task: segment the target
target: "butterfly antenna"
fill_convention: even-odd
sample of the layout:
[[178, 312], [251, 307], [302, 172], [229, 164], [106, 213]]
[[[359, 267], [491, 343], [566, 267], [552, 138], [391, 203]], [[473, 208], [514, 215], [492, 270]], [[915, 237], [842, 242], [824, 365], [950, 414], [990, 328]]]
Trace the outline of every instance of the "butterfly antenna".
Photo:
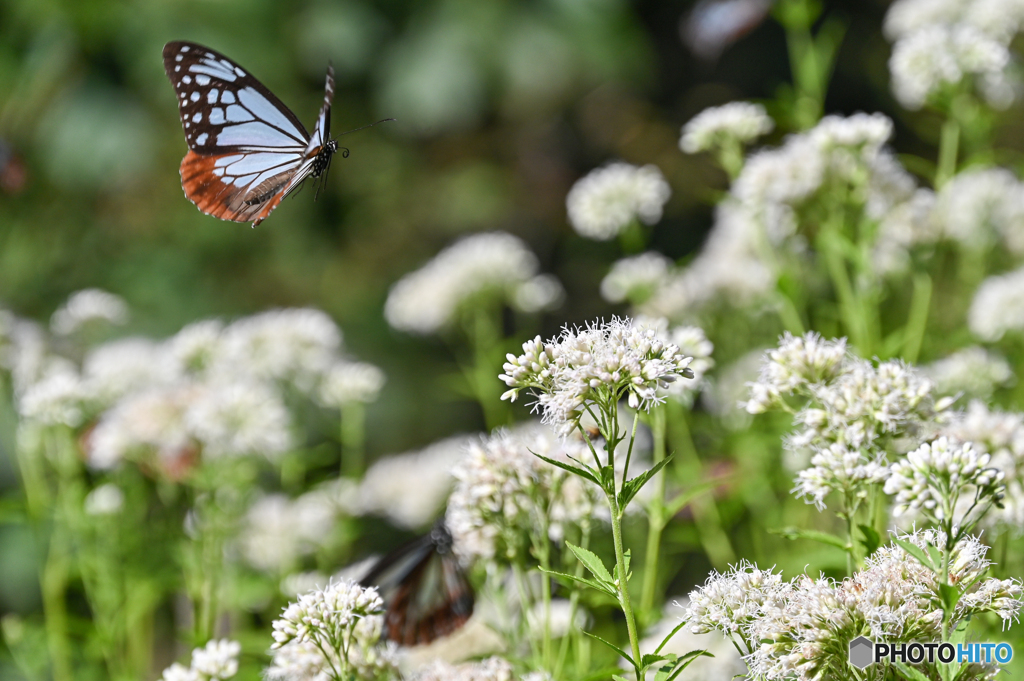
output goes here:
[[[368, 128], [372, 127], [381, 123], [397, 120], [393, 118], [386, 118], [370, 124], [362, 126], [358, 128], [344, 132], [339, 134], [338, 137]], [[347, 153], [342, 156], [347, 158]]]

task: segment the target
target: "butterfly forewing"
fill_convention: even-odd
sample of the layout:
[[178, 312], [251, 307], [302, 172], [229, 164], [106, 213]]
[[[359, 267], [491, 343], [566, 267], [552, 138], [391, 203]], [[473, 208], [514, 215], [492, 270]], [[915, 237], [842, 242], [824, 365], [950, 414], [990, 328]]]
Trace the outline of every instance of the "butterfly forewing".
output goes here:
[[[210, 49], [193, 43], [176, 41], [165, 45], [163, 55], [165, 70], [175, 89], [182, 125], [190, 151], [182, 162], [180, 170], [185, 194], [204, 212], [227, 220], [261, 222], [314, 168], [315, 155], [310, 156], [310, 150], [318, 147], [299, 120], [274, 94], [233, 61]], [[324, 105], [315, 134], [326, 141], [329, 128], [330, 102], [333, 96], [333, 77], [329, 70]]]
[[475, 597], [456, 556], [451, 551], [451, 538], [446, 528], [439, 525], [432, 533], [415, 541], [380, 560], [362, 580], [363, 585], [378, 585], [386, 604], [385, 633], [388, 639], [406, 646], [424, 644], [455, 631], [467, 621], [473, 612]]

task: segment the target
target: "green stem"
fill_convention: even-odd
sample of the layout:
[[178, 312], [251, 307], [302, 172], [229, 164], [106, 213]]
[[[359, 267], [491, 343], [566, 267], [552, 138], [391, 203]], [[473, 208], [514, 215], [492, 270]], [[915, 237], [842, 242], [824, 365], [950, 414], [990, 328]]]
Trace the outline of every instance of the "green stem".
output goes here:
[[[661, 536], [665, 524], [664, 513], [666, 484], [665, 471], [661, 470], [653, 479], [654, 491], [648, 513], [649, 519], [644, 576], [639, 610], [643, 619], [647, 621], [654, 609], [654, 600], [657, 583], [657, 570], [660, 550]], [[653, 464], [656, 465], [665, 459], [666, 453], [665, 439], [666, 426], [664, 409], [654, 409], [651, 416], [652, 421], [651, 426], [653, 437]]]
[[934, 183], [937, 190], [941, 189], [946, 182], [956, 174], [960, 135], [960, 124], [955, 118], [951, 117], [944, 122], [941, 132], [938, 161]]
[[67, 637], [68, 623], [65, 596], [70, 570], [69, 549], [64, 531], [55, 527], [51, 539], [41, 577], [41, 582], [45, 624], [53, 677], [54, 681], [69, 681], [73, 679], [70, 644]]
[[825, 226], [818, 240], [819, 246], [839, 301], [840, 314], [853, 343], [862, 357], [871, 357], [873, 350], [868, 331], [868, 324], [858, 297], [855, 292], [847, 269], [846, 260], [837, 241], [840, 237], [831, 227]]
[[472, 312], [472, 318], [469, 322], [468, 335], [472, 349], [474, 364], [466, 373], [472, 391], [482, 410], [487, 430], [489, 431], [503, 424], [506, 420], [505, 403], [500, 400], [500, 394], [496, 390], [498, 383], [495, 379], [495, 365], [493, 357], [501, 341], [496, 324], [489, 309], [482, 305], [477, 305]]
[[[607, 498], [611, 515], [613, 542], [616, 560], [620, 605], [625, 617], [633, 658], [639, 666], [641, 658], [637, 629], [628, 589], [621, 524], [623, 510], [619, 508], [617, 497], [613, 494], [607, 494]], [[642, 681], [642, 677], [638, 670], [637, 680]]]
[[357, 477], [361, 475], [365, 466], [365, 407], [363, 403], [356, 401], [344, 403], [340, 411], [340, 439], [341, 451], [340, 474], [344, 477]]
[[932, 282], [930, 276], [923, 271], [914, 275], [913, 286], [913, 291], [908, 318], [904, 333], [904, 341], [903, 358], [909, 363], [916, 363], [920, 352], [927, 327], [932, 291]]
[[806, 129], [812, 127], [820, 117], [823, 106], [824, 93], [823, 70], [818, 62], [818, 56], [811, 30], [813, 19], [806, 0], [786, 0], [781, 8], [783, 12], [788, 51], [792, 75], [797, 92], [794, 115], [799, 128]]

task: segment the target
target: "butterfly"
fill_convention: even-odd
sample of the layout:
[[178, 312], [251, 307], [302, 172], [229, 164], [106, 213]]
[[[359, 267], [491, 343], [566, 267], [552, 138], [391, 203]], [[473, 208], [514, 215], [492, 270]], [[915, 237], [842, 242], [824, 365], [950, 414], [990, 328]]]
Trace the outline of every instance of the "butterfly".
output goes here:
[[[328, 65], [324, 101], [311, 136], [295, 115], [259, 81], [233, 61], [211, 49], [189, 42], [173, 41], [163, 47], [164, 68], [176, 92], [180, 116], [189, 150], [179, 168], [185, 195], [204, 213], [227, 220], [260, 224], [280, 202], [309, 177], [318, 178], [327, 173], [333, 156], [340, 149], [337, 140], [329, 138], [331, 106], [334, 92], [333, 68]], [[348, 157], [348, 149], [341, 148], [342, 157]]]
[[388, 639], [405, 646], [424, 644], [451, 633], [461, 627], [472, 616], [475, 600], [474, 593], [453, 550], [452, 536], [442, 519], [425, 535], [381, 558], [360, 581], [365, 586], [378, 586], [386, 606], [384, 634]]

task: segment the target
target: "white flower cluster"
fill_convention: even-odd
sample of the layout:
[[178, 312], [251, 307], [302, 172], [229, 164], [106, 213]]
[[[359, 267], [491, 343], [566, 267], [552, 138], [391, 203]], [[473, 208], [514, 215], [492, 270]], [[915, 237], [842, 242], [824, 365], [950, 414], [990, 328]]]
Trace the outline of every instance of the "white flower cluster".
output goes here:
[[[827, 116], [812, 130], [788, 137], [782, 146], [757, 152], [749, 157], [725, 200], [718, 205], [715, 224], [701, 252], [686, 267], [670, 272], [640, 309], [648, 315], [680, 318], [712, 300], [724, 298], [736, 305], [745, 305], [762, 298], [775, 284], [778, 257], [807, 257], [806, 236], [800, 233], [806, 215], [842, 188], [857, 199], [866, 218], [880, 222], [879, 233], [888, 243], [900, 240], [895, 235], [907, 230], [906, 223], [920, 220], [916, 182], [885, 146], [892, 133], [892, 121], [880, 114], [858, 114], [847, 117]], [[877, 259], [898, 264], [902, 259], [889, 253], [889, 249], [878, 249]], [[781, 251], [773, 257], [767, 257], [772, 249]]]
[[319, 393], [319, 400], [324, 406], [338, 408], [354, 403], [370, 403], [376, 400], [386, 380], [383, 371], [374, 365], [364, 362], [343, 361], [334, 364], [322, 378]]
[[434, 661], [431, 665], [419, 671], [412, 676], [410, 681], [517, 681], [512, 665], [505, 659], [498, 657], [491, 657], [478, 662], [472, 662], [455, 665], [439, 660]]
[[297, 559], [312, 552], [322, 545], [332, 530], [340, 509], [332, 501], [330, 496], [319, 490], [313, 490], [293, 500], [282, 494], [274, 494], [263, 496], [255, 500], [247, 512], [238, 540], [238, 549], [246, 563], [258, 570], [278, 574], [283, 574], [294, 567]]
[[465, 307], [474, 304], [488, 304], [494, 301], [511, 304], [526, 312], [536, 312], [555, 307], [561, 300], [563, 293], [559, 282], [550, 275], [538, 275], [539, 264], [536, 257], [521, 239], [505, 232], [492, 232], [466, 237], [445, 249], [420, 269], [406, 275], [393, 286], [386, 301], [384, 315], [393, 328], [416, 334], [434, 334], [454, 324]]
[[[662, 654], [673, 654], [682, 656], [694, 650], [705, 650], [712, 656], [702, 656], [695, 659], [676, 678], [680, 681], [705, 681], [711, 679], [731, 679], [744, 676], [748, 670], [740, 654], [728, 638], [716, 632], [710, 635], [694, 634], [689, 627], [684, 627], [675, 634], [661, 650]], [[691, 604], [686, 597], [676, 598], [669, 597], [666, 601], [662, 619], [648, 629], [639, 644], [642, 655], [654, 654], [668, 634], [678, 627], [680, 610], [686, 612]]]
[[[987, 510], [988, 505], [998, 502], [1003, 494], [1002, 481], [1005, 473], [989, 466], [990, 454], [978, 451], [969, 443], [958, 443], [944, 436], [923, 444], [892, 465], [891, 474], [883, 487], [886, 494], [895, 495], [894, 517], [920, 510], [937, 521], [952, 521], [960, 497], [973, 498], [971, 509], [981, 505], [981, 510]], [[961, 517], [956, 519], [955, 526], [966, 527], [978, 518]]]
[[1006, 490], [1000, 507], [992, 508], [980, 523], [984, 527], [1002, 529], [1010, 528], [1017, 532], [1024, 528], [1024, 414], [994, 410], [979, 400], [972, 400], [965, 411], [954, 415], [950, 422], [942, 426], [942, 433], [958, 441], [969, 442], [980, 451], [991, 455], [990, 465], [1006, 475], [1003, 480]]
[[[847, 642], [860, 635], [896, 642], [934, 639], [941, 634], [943, 612], [938, 608], [940, 587], [935, 574], [898, 546], [885, 546], [868, 558], [864, 569], [842, 582], [802, 575], [791, 581], [783, 581], [780, 575], [744, 564], [723, 575], [714, 572], [704, 587], [692, 593], [686, 619], [694, 633], [720, 631], [751, 652], [746, 659], [752, 678], [810, 680], [825, 678], [841, 678], [847, 668]], [[952, 620], [952, 625], [985, 612], [996, 613], [1007, 624], [1017, 620], [1021, 606], [1021, 584], [1015, 580], [984, 579], [990, 563], [984, 556], [988, 548], [972, 537], [964, 537], [952, 550], [949, 581], [961, 592]], [[945, 537], [940, 531], [928, 530], [901, 537], [921, 547], [944, 545]]]
[[399, 454], [378, 459], [369, 469], [355, 490], [347, 493], [350, 512], [361, 515], [371, 514], [385, 517], [397, 526], [409, 529], [421, 529], [435, 520], [454, 484], [453, 469], [464, 456], [469, 438], [465, 436], [454, 436], [434, 443], [418, 451]]
[[539, 336], [523, 345], [524, 354], [518, 357], [509, 353], [501, 378], [510, 389], [503, 394], [502, 399], [515, 399], [523, 388], [537, 393], [539, 408], [543, 410], [544, 422], [552, 425], [564, 436], [575, 429], [588, 404], [598, 401], [604, 404], [626, 397], [631, 408], [648, 409], [662, 400], [658, 392], [677, 379], [693, 377], [688, 367], [693, 358], [682, 355], [677, 346], [661, 341], [655, 328], [634, 326], [629, 319], [612, 318], [612, 322], [588, 325], [585, 329], [565, 328], [561, 336], [544, 343]]
[[935, 383], [937, 393], [943, 395], [963, 394], [972, 397], [988, 398], [999, 387], [1005, 386], [1013, 381], [1014, 374], [1007, 360], [999, 354], [978, 346], [971, 346], [959, 350], [948, 356], [922, 368], [923, 373]]
[[613, 303], [629, 302], [635, 304], [641, 304], [649, 298], [663, 281], [672, 267], [672, 261], [660, 253], [653, 251], [621, 259], [614, 263], [608, 274], [603, 278], [600, 288], [602, 296], [606, 301]]
[[455, 551], [466, 564], [478, 558], [493, 559], [497, 553], [502, 560], [513, 560], [529, 549], [529, 535], [546, 524], [551, 541], [559, 541], [564, 537], [566, 524], [577, 524], [592, 517], [602, 507], [599, 488], [540, 459], [537, 454], [572, 465], [570, 456], [578, 460], [587, 455], [587, 448], [582, 442], [570, 440], [558, 442], [546, 428], [534, 426], [511, 431], [499, 431], [484, 440], [471, 442], [465, 457], [454, 469], [456, 485], [448, 501], [446, 523], [453, 536]]
[[53, 332], [58, 335], [67, 336], [92, 323], [102, 322], [114, 325], [121, 325], [127, 322], [129, 315], [129, 309], [126, 303], [121, 297], [99, 289], [85, 289], [72, 294], [61, 307], [56, 310], [52, 316], [50, 325]]
[[973, 334], [982, 340], [991, 341], [999, 340], [1008, 332], [1019, 332], [1024, 329], [1024, 266], [1008, 273], [990, 276], [982, 282], [975, 294], [968, 312], [968, 326]]
[[886, 453], [888, 445], [897, 439], [922, 437], [951, 406], [952, 398], [934, 399], [934, 384], [898, 359], [877, 364], [848, 355], [844, 340], [825, 341], [811, 332], [804, 337], [782, 336], [778, 350], [768, 351], [758, 381], [750, 385], [750, 398], [746, 404], [747, 411], [754, 414], [777, 408], [795, 411], [786, 399], [795, 397], [805, 401], [794, 419], [801, 428], [787, 439], [786, 448], [795, 460], [803, 453], [810, 453], [810, 467], [798, 473], [794, 493], [823, 510], [828, 494], [836, 492], [842, 495], [846, 504], [855, 504], [865, 497], [872, 486], [885, 480], [888, 475]]
[[692, 119], [683, 127], [679, 145], [681, 150], [687, 153], [695, 153], [714, 150], [730, 145], [746, 145], [774, 129], [774, 121], [770, 118], [762, 105], [745, 102], [732, 102], [725, 105], [706, 109]]
[[650, 226], [661, 219], [664, 205], [671, 196], [671, 190], [659, 169], [651, 164], [639, 167], [627, 163], [616, 162], [595, 170], [574, 184], [567, 196], [566, 203], [569, 221], [577, 233], [586, 238], [597, 240], [610, 240], [618, 235], [636, 219]]
[[692, 358], [688, 368], [692, 374], [692, 380], [684, 381], [674, 381], [667, 386], [666, 395], [688, 407], [691, 406], [698, 392], [705, 387], [705, 376], [715, 365], [712, 355], [714, 346], [701, 327], [686, 325], [673, 326], [666, 318], [652, 318], [640, 316], [633, 319], [633, 326], [655, 328], [662, 341], [677, 346], [682, 355]]
[[932, 219], [936, 235], [955, 241], [966, 249], [982, 250], [997, 243], [1004, 244], [1015, 256], [1024, 253], [1024, 184], [1011, 172], [1002, 168], [972, 168], [959, 173], [943, 186], [937, 197]]
[[358, 623], [366, 618], [383, 614], [383, 602], [375, 587], [364, 587], [353, 581], [333, 581], [325, 587], [303, 594], [294, 602], [285, 607], [279, 619], [273, 622], [273, 638], [272, 651], [292, 643], [312, 643], [321, 648], [337, 652], [347, 648]]
[[190, 668], [176, 662], [164, 670], [161, 681], [222, 681], [234, 677], [238, 671], [238, 658], [241, 652], [241, 644], [235, 641], [225, 639], [209, 641], [205, 647], [193, 649]]

